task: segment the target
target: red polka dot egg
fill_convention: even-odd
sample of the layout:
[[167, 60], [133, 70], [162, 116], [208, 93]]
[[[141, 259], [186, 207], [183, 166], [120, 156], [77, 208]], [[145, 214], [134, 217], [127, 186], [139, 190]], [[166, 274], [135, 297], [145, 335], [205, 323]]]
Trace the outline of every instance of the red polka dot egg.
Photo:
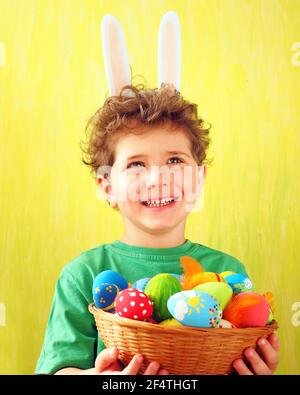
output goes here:
[[121, 318], [122, 317], [142, 321], [149, 319], [153, 313], [153, 303], [150, 299], [145, 293], [134, 288], [128, 288], [121, 291], [117, 296], [115, 300], [115, 310]]

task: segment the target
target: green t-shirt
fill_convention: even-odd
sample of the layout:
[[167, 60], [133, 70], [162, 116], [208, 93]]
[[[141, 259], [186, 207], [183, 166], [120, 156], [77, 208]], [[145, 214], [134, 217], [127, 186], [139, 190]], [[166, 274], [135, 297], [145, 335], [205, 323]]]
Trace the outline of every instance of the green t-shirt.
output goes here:
[[151, 277], [159, 273], [169, 273], [182, 274], [182, 269], [180, 265], [180, 256], [188, 255], [197, 259], [206, 270], [218, 273], [229, 270], [239, 273], [247, 274], [243, 265], [239, 260], [227, 254], [193, 242], [187, 239], [184, 243], [176, 247], [168, 248], [147, 248], [130, 245], [119, 241], [100, 245], [84, 252], [74, 259], [64, 267], [57, 281], [54, 297], [47, 326], [43, 347], [36, 368], [36, 374], [52, 374], [65, 367], [74, 367], [85, 369], [94, 367], [94, 362], [98, 353], [105, 347], [98, 335], [93, 316], [88, 309], [88, 305], [93, 302], [92, 286], [95, 278], [100, 272], [110, 269], [119, 273], [130, 283], [142, 278]]

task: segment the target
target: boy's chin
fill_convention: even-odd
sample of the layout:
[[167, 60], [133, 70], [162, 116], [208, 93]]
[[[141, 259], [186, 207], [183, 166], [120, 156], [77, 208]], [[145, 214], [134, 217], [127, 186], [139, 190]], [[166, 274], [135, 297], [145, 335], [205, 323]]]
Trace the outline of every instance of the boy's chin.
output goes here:
[[148, 232], [153, 234], [158, 233], [156, 234], [164, 233], [173, 229], [175, 224], [159, 223], [155, 221], [153, 223], [149, 223], [141, 222], [140, 224], [141, 228], [148, 231]]

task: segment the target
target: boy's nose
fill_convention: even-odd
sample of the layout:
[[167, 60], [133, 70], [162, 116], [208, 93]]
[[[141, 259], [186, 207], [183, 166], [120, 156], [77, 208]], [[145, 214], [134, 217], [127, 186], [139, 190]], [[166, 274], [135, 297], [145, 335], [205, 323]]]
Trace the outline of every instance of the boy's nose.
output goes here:
[[149, 170], [145, 181], [146, 190], [144, 191], [147, 196], [145, 198], [146, 200], [152, 198], [157, 198], [160, 196], [169, 196], [170, 194], [170, 184], [165, 173], [160, 170], [159, 166], [156, 167]]
[[146, 179], [146, 183], [147, 187], [158, 186], [159, 186], [161, 182], [164, 182], [166, 185], [166, 181], [163, 181], [165, 177], [163, 173], [161, 171], [159, 166], [151, 166], [150, 171], [149, 169], [148, 174]]

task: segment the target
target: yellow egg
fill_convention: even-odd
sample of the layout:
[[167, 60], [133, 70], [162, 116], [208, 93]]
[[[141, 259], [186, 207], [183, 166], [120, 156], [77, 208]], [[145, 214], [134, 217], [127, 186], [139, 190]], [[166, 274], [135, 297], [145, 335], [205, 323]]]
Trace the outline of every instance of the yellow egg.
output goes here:
[[163, 321], [159, 323], [159, 325], [164, 326], [178, 326], [182, 327], [183, 325], [179, 322], [173, 318], [169, 319]]
[[221, 277], [226, 278], [226, 276], [233, 274], [235, 274], [235, 272], [231, 271], [225, 271], [221, 273], [220, 272], [220, 276], [223, 276]]
[[201, 272], [203, 273], [198, 273], [193, 275], [190, 279], [188, 279], [187, 285], [189, 288], [187, 289], [192, 289], [196, 286], [204, 283], [211, 282], [222, 282], [226, 283], [226, 280], [218, 274], [213, 272]]

